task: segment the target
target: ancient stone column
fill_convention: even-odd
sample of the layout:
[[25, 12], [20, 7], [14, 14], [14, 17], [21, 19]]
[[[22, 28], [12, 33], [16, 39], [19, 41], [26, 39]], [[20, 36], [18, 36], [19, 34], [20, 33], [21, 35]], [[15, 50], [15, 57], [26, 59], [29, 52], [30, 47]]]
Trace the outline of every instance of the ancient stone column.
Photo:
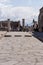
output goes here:
[[24, 28], [25, 24], [25, 19], [22, 19], [22, 25]]
[[20, 21], [18, 21], [18, 32], [20, 29]]
[[23, 30], [24, 32], [25, 24], [25, 19], [22, 19], [22, 24]]
[[11, 23], [9, 18], [8, 20], [8, 31], [11, 31], [11, 27], [10, 23]]
[[1, 24], [1, 29], [3, 26], [2, 25], [2, 21]]
[[1, 31], [3, 27], [2, 22], [1, 20], [0, 25], [0, 29]]

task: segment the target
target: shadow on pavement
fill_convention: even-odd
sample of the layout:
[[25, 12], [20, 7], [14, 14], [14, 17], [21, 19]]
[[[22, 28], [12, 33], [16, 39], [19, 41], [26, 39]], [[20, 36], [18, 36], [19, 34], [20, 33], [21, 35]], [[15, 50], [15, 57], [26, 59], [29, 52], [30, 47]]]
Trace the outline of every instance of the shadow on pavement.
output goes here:
[[43, 32], [33, 32], [33, 36], [40, 40], [42, 43], [43, 41]]

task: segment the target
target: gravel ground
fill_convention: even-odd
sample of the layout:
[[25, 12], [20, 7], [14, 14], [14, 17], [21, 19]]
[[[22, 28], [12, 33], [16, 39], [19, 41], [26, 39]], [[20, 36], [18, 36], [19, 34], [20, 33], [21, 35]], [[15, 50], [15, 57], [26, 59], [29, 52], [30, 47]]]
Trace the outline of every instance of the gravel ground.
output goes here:
[[[33, 35], [29, 33], [31, 32], [7, 32], [6, 36], [7, 35], [11, 35], [11, 37], [3, 37], [0, 41], [0, 65], [43, 65], [43, 43], [37, 39], [32, 36]], [[15, 35], [21, 35], [21, 37], [15, 37]], [[25, 37], [26, 34], [28, 36], [29, 34], [29, 37]]]

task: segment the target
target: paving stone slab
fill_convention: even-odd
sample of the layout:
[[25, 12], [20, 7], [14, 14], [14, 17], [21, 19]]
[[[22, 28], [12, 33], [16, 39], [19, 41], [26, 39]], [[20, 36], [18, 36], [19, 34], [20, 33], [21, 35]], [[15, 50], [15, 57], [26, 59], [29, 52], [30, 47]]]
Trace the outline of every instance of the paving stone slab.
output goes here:
[[[10, 37], [3, 37], [0, 41], [0, 65], [43, 65], [43, 43], [37, 39], [32, 36], [30, 37], [24, 37], [24, 35], [27, 35], [31, 33], [28, 33], [24, 32], [26, 33], [19, 32], [21, 33], [17, 32], [8, 32], [7, 35], [11, 35], [12, 37], [8, 38]], [[22, 35], [22, 37], [13, 37], [15, 35]]]

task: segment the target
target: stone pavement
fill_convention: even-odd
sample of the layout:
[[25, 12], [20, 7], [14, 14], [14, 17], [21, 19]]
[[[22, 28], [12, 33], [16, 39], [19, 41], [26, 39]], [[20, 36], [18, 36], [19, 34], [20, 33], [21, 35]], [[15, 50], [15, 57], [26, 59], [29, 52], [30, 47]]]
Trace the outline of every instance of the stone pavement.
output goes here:
[[0, 39], [8, 32], [6, 31], [0, 31]]
[[[0, 65], [43, 65], [43, 43], [41, 42], [37, 39], [32, 36], [33, 37], [24, 37], [24, 35], [29, 35], [28, 31], [27, 34], [25, 31], [24, 33], [22, 32], [18, 33], [20, 32], [8, 32], [7, 35], [10, 34], [8, 35], [12, 35], [12, 37], [3, 37], [0, 41]], [[16, 37], [13, 35], [18, 35], [16, 34], [21, 35], [23, 36], [21, 37]]]

